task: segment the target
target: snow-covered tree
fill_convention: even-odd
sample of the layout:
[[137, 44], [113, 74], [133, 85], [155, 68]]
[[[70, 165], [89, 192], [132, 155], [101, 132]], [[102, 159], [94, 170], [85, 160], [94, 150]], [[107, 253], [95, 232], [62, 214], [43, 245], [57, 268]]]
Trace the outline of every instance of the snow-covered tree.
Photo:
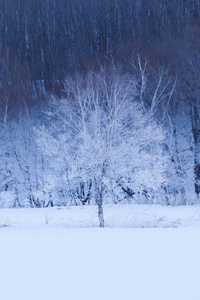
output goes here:
[[165, 136], [163, 130], [156, 122], [151, 113], [144, 113], [140, 104], [135, 101], [135, 81], [133, 81], [126, 75], [122, 75], [118, 72], [105, 72], [103, 71], [95, 73], [91, 71], [85, 76], [78, 75], [74, 77], [66, 78], [65, 85], [65, 97], [61, 99], [52, 98], [50, 102], [50, 107], [48, 111], [48, 115], [51, 120], [51, 126], [48, 128], [42, 127], [39, 131], [39, 145], [48, 156], [52, 156], [56, 162], [57, 168], [60, 167], [60, 171], [72, 185], [82, 182], [88, 185], [98, 206], [98, 212], [100, 227], [104, 227], [103, 204], [106, 195], [110, 197], [116, 197], [122, 191], [133, 195], [146, 191], [152, 191], [158, 189], [165, 179], [164, 177], [167, 160], [163, 152], [163, 144], [165, 140]]

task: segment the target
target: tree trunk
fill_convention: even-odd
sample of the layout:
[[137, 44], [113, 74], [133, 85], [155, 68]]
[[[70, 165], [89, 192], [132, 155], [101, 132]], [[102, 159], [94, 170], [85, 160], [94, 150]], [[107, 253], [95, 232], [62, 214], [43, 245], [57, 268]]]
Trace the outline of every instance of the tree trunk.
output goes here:
[[103, 184], [102, 182], [101, 186], [100, 190], [99, 190], [97, 202], [98, 206], [98, 215], [99, 223], [99, 227], [103, 228], [104, 226], [104, 220], [103, 205]]
[[192, 107], [192, 129], [194, 140], [194, 178], [195, 192], [197, 195], [197, 197], [199, 197], [200, 191], [200, 119], [197, 104], [196, 98], [195, 100]]

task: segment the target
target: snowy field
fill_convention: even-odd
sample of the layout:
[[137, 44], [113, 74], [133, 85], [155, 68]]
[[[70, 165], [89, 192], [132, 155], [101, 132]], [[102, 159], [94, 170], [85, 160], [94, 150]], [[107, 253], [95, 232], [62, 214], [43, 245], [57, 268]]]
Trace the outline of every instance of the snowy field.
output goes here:
[[97, 229], [96, 207], [81, 207], [58, 209], [0, 209], [0, 300], [7, 300], [135, 300], [200, 300], [200, 212], [199, 207], [183, 207], [131, 206], [112, 207], [105, 207], [105, 217], [106, 225], [113, 228]]
[[[150, 205], [113, 205], [104, 207], [105, 226], [113, 228], [136, 228], [167, 227], [172, 228], [177, 227], [200, 226], [200, 206], [180, 206], [174, 207], [170, 206]], [[16, 209], [0, 209], [0, 227], [17, 228], [69, 228], [98, 227], [97, 208], [96, 206], [76, 206], [78, 207], [50, 208], [46, 208], [40, 209], [36, 208]]]

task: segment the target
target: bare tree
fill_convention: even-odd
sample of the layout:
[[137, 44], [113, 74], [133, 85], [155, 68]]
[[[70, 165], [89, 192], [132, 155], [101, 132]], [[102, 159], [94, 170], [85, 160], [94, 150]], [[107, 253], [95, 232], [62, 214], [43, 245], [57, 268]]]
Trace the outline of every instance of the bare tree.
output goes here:
[[[106, 194], [112, 195], [117, 190], [127, 186], [136, 192], [146, 189], [155, 189], [159, 187], [164, 180], [164, 171], [166, 164], [166, 158], [163, 154], [163, 143], [165, 138], [163, 130], [154, 120], [152, 114], [144, 113], [140, 105], [134, 100], [136, 91], [134, 82], [126, 75], [122, 75], [118, 73], [109, 71], [102, 70], [96, 73], [90, 71], [86, 76], [77, 75], [75, 78], [69, 77], [65, 79], [65, 98], [61, 99], [52, 98], [48, 112], [52, 125], [51, 129], [41, 128], [38, 140], [41, 148], [46, 149], [46, 153], [55, 157], [56, 153], [53, 148], [61, 148], [63, 157], [67, 162], [63, 168], [67, 169], [68, 175], [76, 181], [81, 179], [85, 182], [92, 181], [93, 189], [93, 195], [98, 206], [98, 214], [100, 227], [104, 227], [103, 205]], [[49, 142], [55, 146], [48, 149]]]

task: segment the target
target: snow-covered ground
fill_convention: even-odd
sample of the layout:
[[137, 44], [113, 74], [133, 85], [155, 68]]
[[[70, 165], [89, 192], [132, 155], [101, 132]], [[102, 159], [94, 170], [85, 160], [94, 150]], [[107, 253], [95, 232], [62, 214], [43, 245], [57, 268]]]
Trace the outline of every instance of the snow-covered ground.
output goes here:
[[[135, 300], [200, 300], [200, 215], [198, 207], [180, 207], [174, 208], [170, 207], [144, 206], [105, 207], [105, 217], [107, 226], [116, 228], [97, 228], [98, 223], [96, 213], [96, 208], [92, 207], [55, 209], [32, 209], [0, 210], [0, 300], [7, 300]], [[118, 228], [120, 227], [133, 227], [131, 228]]]
[[[174, 207], [170, 206], [150, 205], [113, 205], [113, 206], [104, 206], [105, 223], [106, 227], [119, 228], [136, 228], [167, 227], [171, 228], [178, 227], [183, 227], [200, 226], [200, 206], [180, 206]], [[40, 209], [36, 208], [16, 209], [0, 209], [0, 227], [19, 228], [47, 228], [45, 227], [68, 228], [98, 227], [97, 208], [96, 206], [83, 206], [74, 207], [57, 208], [46, 208]]]

